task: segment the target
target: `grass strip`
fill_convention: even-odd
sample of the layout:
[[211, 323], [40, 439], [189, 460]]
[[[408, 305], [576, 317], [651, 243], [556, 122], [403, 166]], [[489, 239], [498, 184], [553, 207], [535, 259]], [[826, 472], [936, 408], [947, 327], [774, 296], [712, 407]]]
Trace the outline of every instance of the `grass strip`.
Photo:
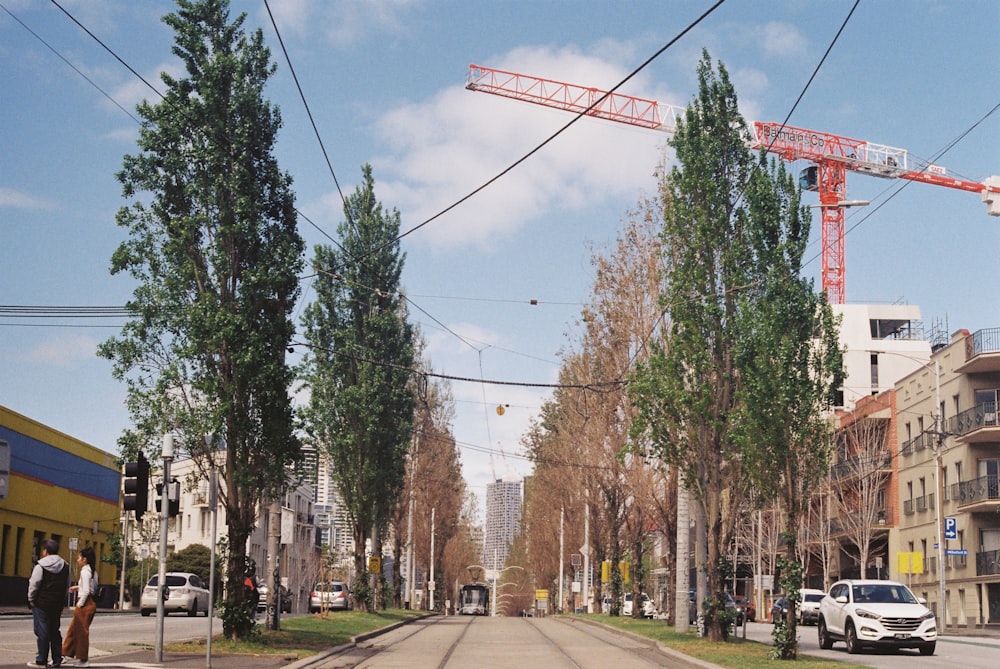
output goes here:
[[655, 640], [672, 649], [694, 658], [732, 669], [770, 669], [794, 667], [798, 669], [844, 669], [864, 666], [833, 660], [823, 659], [800, 654], [795, 661], [773, 659], [769, 657], [770, 646], [755, 641], [732, 637], [727, 642], [713, 642], [698, 636], [695, 631], [684, 634], [677, 633], [672, 626], [661, 620], [635, 619], [596, 614], [582, 615], [577, 613], [574, 617], [593, 621]]
[[[422, 616], [423, 612], [411, 610], [391, 609], [375, 613], [368, 613], [351, 611], [282, 618], [280, 624], [281, 629], [274, 631], [258, 626], [255, 634], [250, 638], [238, 641], [224, 639], [221, 634], [213, 636], [212, 655], [279, 655], [290, 658], [299, 659], [313, 655], [323, 650], [349, 642], [352, 637], [386, 627], [395, 623]], [[176, 653], [204, 653], [205, 644], [202, 640], [197, 642], [174, 643], [163, 646], [165, 651]]]

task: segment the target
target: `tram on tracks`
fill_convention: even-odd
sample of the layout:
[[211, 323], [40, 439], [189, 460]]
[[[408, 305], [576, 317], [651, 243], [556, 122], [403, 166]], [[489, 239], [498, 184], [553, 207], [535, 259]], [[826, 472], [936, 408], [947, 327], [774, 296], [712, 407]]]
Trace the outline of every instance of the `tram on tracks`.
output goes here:
[[458, 611], [460, 615], [489, 615], [489, 605], [490, 593], [487, 585], [480, 583], [462, 585], [460, 591], [460, 599]]

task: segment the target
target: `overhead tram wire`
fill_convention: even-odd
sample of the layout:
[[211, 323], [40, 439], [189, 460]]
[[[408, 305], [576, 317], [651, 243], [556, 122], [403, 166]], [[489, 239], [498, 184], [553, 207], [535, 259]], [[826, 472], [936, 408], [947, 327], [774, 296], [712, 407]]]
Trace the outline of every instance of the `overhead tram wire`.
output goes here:
[[495, 183], [519, 166], [588, 114], [592, 110], [602, 104], [606, 99], [650, 64], [722, 5], [727, 0], [718, 0], [673, 38], [649, 57], [623, 79], [588, 107], [579, 113], [551, 135], [500, 172], [458, 200], [422, 222], [399, 235], [392, 243], [396, 242], [424, 227], [467, 201]]
[[411, 368], [406, 368], [390, 363], [341, 352], [335, 352], [329, 349], [312, 345], [303, 341], [293, 341], [290, 345], [325, 351], [332, 354], [344, 355], [360, 362], [408, 371], [412, 374], [453, 381], [515, 387], [534, 388], [587, 390], [595, 392], [607, 392], [606, 389], [628, 384], [626, 380], [598, 381], [591, 383], [567, 384], [527, 382], [467, 377], [432, 372]]
[[37, 33], [29, 27], [15, 15], [4, 5], [0, 2], [0, 7], [15, 21], [34, 37], [94, 88], [119, 109], [137, 123], [141, 125], [141, 121], [137, 118], [94, 81], [72, 63], [56, 49]]
[[[833, 48], [838, 41], [859, 4], [860, 0], [856, 0], [836, 33], [782, 122], [779, 130], [783, 129], [789, 121], [819, 72]], [[670, 309], [670, 304], [662, 309], [649, 333], [643, 340], [629, 359], [627, 369], [632, 369], [639, 352], [646, 349], [646, 345], [660, 327], [666, 314]], [[742, 186], [736, 199], [738, 203], [743, 197], [753, 178], [759, 169], [759, 163], [755, 163], [748, 180]], [[769, 149], [781, 132], [775, 134], [765, 151]], [[726, 292], [731, 292], [745, 289], [746, 287], [731, 288]], [[812, 262], [819, 257], [818, 255], [808, 260], [807, 264]]]
[[[168, 101], [163, 93], [138, 72], [126, 61], [67, 10], [56, 0], [49, 0], [74, 23], [141, 82], [164, 102]], [[298, 215], [331, 241], [336, 244], [336, 240], [299, 210], [295, 209]], [[120, 109], [141, 126], [141, 121], [126, 110], [116, 101], [98, 87], [98, 89]], [[67, 61], [66, 62], [82, 76], [89, 81], [84, 74]], [[184, 115], [186, 110], [174, 107], [174, 111]], [[26, 25], [25, 28], [34, 34]]]
[[[845, 236], [864, 223], [899, 194], [904, 189], [914, 182], [907, 180], [900, 183], [894, 183], [884, 189], [874, 197], [872, 201], [881, 200], [875, 207], [866, 209], [863, 216], [853, 225], [844, 232]], [[1000, 109], [1000, 103], [998, 103], [971, 125], [963, 131], [930, 158], [922, 171], [926, 170], [928, 166], [935, 163], [980, 125]], [[893, 191], [883, 200], [880, 199], [891, 190]], [[810, 260], [816, 260], [817, 255]]]

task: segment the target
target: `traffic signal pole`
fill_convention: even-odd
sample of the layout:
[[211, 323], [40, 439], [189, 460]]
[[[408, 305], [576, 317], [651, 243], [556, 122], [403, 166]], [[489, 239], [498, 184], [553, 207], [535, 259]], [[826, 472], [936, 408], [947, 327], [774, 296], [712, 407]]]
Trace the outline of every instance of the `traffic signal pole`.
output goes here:
[[[168, 524], [170, 516], [169, 503], [163, 503], [160, 510], [160, 530], [158, 584], [157, 613], [157, 618], [155, 634], [154, 661], [158, 663], [163, 663], [164, 624], [165, 612], [165, 598], [168, 594], [166, 583], [166, 565], [168, 534]], [[162, 452], [163, 462], [164, 489], [170, 480], [170, 467], [173, 457], [173, 435], [168, 433], [163, 436]]]

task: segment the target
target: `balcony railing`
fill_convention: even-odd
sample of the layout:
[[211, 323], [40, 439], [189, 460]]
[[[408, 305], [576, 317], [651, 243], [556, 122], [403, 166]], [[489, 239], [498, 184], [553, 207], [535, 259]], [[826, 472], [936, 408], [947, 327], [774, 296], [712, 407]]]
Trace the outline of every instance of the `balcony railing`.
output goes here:
[[980, 354], [1000, 352], [1000, 328], [987, 328], [976, 332], [966, 338], [966, 359], [968, 360]]
[[960, 436], [984, 427], [998, 426], [997, 402], [985, 402], [962, 412], [955, 416], [948, 419], [945, 432]]
[[[1000, 478], [996, 475], [991, 475], [972, 480], [958, 483], [953, 486], [953, 498], [961, 504], [967, 504], [984, 501], [996, 500], [1000, 500]], [[957, 485], [957, 491], [954, 489]]]
[[993, 550], [977, 553], [976, 556], [976, 562], [977, 576], [994, 575], [1000, 574], [1000, 550]]
[[842, 460], [831, 466], [830, 471], [834, 479], [841, 479], [861, 476], [873, 473], [878, 469], [887, 469], [891, 468], [892, 458], [891, 453], [887, 452], [881, 455], [881, 463], [875, 462], [871, 456], [867, 456], [863, 458], [859, 456], [854, 456]]

